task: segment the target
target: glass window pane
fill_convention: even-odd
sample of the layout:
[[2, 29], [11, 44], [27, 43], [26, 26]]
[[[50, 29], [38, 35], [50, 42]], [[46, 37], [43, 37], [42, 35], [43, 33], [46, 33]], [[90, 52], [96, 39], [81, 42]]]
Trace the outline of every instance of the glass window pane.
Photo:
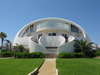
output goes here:
[[42, 28], [57, 28], [62, 29], [69, 30], [69, 28], [70, 28], [68, 24], [63, 22], [57, 21], [45, 21], [37, 24], [37, 29]]
[[26, 33], [29, 33], [29, 26], [26, 30]]
[[51, 36], [51, 33], [48, 33], [48, 36]]
[[31, 25], [30, 28], [30, 32], [33, 32], [33, 25]]

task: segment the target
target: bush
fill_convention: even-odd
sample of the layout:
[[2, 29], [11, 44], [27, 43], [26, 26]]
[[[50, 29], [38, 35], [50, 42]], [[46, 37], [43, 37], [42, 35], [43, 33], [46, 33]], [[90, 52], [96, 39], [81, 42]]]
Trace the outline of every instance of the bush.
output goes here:
[[95, 52], [96, 57], [97, 56], [100, 56], [100, 52]]
[[31, 52], [31, 57], [34, 58], [44, 58], [45, 56], [43, 53], [39, 52], [33, 52], [32, 54]]
[[85, 56], [90, 58], [95, 57], [95, 52], [97, 51], [93, 50], [91, 51], [89, 51], [85, 52]]
[[70, 54], [70, 58], [80, 58], [84, 57], [85, 54], [82, 52], [78, 52], [80, 53], [72, 53]]
[[77, 53], [71, 53], [63, 52], [59, 54], [58, 57], [59, 58], [80, 58], [84, 57], [85, 54], [83, 52]]
[[14, 55], [15, 58], [28, 58], [28, 54], [30, 53], [24, 52], [16, 52]]
[[19, 46], [13, 46], [13, 51], [16, 52], [29, 52], [29, 49], [28, 48], [24, 48], [24, 45], [20, 45], [16, 44]]
[[0, 56], [3, 57], [11, 57], [15, 54], [13, 52], [9, 51], [7, 52], [0, 52]]
[[16, 52], [14, 55], [15, 58], [44, 58], [45, 56], [43, 53], [39, 52], [27, 53], [29, 52]]
[[7, 52], [7, 50], [3, 49], [5, 50], [1, 50], [1, 52]]
[[61, 52], [63, 53], [58, 54], [58, 58], [69, 58], [69, 56], [70, 54], [66, 52]]

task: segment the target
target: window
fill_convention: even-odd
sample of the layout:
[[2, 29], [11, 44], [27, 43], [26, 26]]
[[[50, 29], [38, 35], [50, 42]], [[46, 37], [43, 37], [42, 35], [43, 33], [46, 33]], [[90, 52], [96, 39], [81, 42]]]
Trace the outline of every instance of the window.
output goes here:
[[22, 37], [22, 30], [19, 35], [19, 37]]
[[29, 33], [29, 26], [26, 30], [26, 33]]
[[48, 32], [48, 36], [51, 36], [53, 34], [49, 33]]
[[66, 43], [68, 41], [68, 37], [67, 34], [62, 34], [62, 36], [66, 39]]
[[56, 33], [48, 33], [48, 36], [56, 36]]
[[64, 23], [67, 25], [68, 25], [68, 23]]
[[68, 30], [70, 29], [70, 25], [69, 27], [68, 23], [63, 22], [59, 21], [45, 21], [43, 22], [37, 23], [36, 29], [37, 27], [37, 29], [42, 28], [57, 28], [61, 29]]
[[52, 36], [56, 36], [56, 33], [52, 33]]
[[43, 34], [38, 34], [38, 40], [42, 35]]
[[73, 25], [71, 25], [71, 31], [74, 32], [78, 33], [79, 31], [79, 29]]
[[26, 30], [26, 33], [29, 33], [29, 26]]
[[33, 25], [31, 25], [30, 28], [30, 32], [33, 32]]

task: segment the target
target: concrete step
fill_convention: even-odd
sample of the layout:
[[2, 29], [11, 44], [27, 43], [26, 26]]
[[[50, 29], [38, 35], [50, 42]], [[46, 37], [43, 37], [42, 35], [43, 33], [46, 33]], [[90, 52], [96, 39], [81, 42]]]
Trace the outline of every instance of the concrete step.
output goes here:
[[46, 54], [46, 58], [56, 58], [57, 56], [57, 54]]

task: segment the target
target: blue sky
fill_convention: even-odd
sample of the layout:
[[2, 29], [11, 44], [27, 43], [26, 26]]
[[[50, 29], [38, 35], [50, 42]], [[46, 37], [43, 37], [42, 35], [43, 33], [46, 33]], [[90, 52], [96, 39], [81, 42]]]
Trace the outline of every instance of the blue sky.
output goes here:
[[86, 31], [90, 38], [94, 43], [100, 44], [100, 0], [0, 0], [0, 32], [4, 32], [8, 35], [7, 39], [11, 40], [13, 43], [14, 38], [16, 34], [23, 26], [32, 21], [35, 20], [42, 18], [51, 17], [57, 17], [67, 19], [72, 21], [78, 24]]

